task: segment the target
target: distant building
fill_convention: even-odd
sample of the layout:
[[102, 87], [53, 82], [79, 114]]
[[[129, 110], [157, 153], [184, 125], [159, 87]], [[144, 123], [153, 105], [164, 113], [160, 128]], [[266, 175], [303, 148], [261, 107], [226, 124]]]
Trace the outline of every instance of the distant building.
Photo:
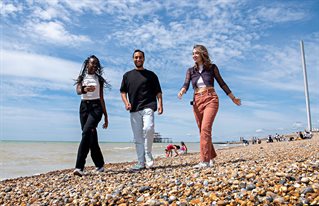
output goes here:
[[157, 132], [154, 133], [154, 138], [153, 142], [156, 143], [172, 143], [172, 139], [170, 138], [162, 138], [160, 134]]

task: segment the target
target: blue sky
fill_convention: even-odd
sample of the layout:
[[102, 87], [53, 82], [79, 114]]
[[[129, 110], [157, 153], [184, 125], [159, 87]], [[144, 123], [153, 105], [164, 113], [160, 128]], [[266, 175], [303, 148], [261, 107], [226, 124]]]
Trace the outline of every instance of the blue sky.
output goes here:
[[109, 128], [103, 131], [100, 124], [98, 129], [100, 141], [132, 141], [132, 135], [128, 113], [125, 109], [120, 97], [119, 89], [123, 73], [134, 68], [131, 56], [134, 49], [145, 50], [145, 67], [157, 73], [162, 86], [164, 102], [164, 114], [155, 118], [156, 131], [176, 141], [199, 141], [198, 131], [189, 102], [192, 98], [192, 88], [181, 100], [177, 100], [177, 94], [183, 83], [187, 68], [193, 65], [192, 48], [194, 44], [203, 44], [208, 48], [212, 61], [217, 64], [224, 79], [234, 94], [242, 99], [242, 107], [235, 106], [215, 82], [215, 86], [220, 99], [220, 108], [213, 127], [213, 141], [238, 140], [240, 136], [248, 138], [252, 136], [263, 137], [269, 134], [294, 132], [305, 129], [307, 125], [302, 67], [300, 51], [300, 40], [304, 40], [306, 56], [313, 127], [319, 128], [319, 72], [319, 0], [293, 1], [214, 0], [184, 1], [148, 1], [126, 0], [119, 1], [91, 0], [77, 1], [73, 0], [11, 1], [0, 1], [1, 15], [1, 49], [0, 140], [11, 140], [80, 141], [81, 135], [78, 113], [80, 96], [76, 95], [73, 79], [78, 76], [83, 60], [93, 53], [100, 58], [106, 77], [112, 85], [112, 90], [105, 90], [105, 99], [109, 117]]

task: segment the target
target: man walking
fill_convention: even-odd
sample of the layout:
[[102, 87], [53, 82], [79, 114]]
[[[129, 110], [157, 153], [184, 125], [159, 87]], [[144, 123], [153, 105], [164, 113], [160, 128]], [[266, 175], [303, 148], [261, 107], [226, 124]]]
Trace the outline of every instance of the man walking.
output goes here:
[[152, 154], [152, 147], [154, 136], [154, 111], [157, 110], [159, 115], [163, 113], [162, 93], [160, 84], [157, 75], [153, 72], [146, 69], [143, 66], [145, 58], [144, 52], [140, 50], [135, 50], [133, 54], [133, 60], [136, 68], [123, 74], [122, 84], [120, 89], [122, 100], [125, 106], [126, 110], [130, 111], [130, 115], [131, 125], [134, 137], [134, 140], [138, 161], [139, 162], [130, 169], [137, 170], [144, 169], [145, 166], [152, 167], [154, 163], [154, 160]]

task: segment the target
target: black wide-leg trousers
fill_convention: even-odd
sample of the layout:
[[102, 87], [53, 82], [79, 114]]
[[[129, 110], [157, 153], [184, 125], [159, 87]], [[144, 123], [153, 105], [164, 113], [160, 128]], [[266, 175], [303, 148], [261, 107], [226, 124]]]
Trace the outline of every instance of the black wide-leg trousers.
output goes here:
[[82, 131], [82, 139], [79, 146], [78, 151], [76, 164], [76, 168], [83, 170], [86, 160], [86, 158], [90, 150], [92, 159], [96, 167], [101, 167], [104, 165], [104, 161], [102, 153], [98, 143], [98, 137], [96, 127], [97, 129], [98, 124], [101, 120], [103, 113], [101, 103], [99, 98], [95, 100], [82, 100], [80, 106], [80, 119]]

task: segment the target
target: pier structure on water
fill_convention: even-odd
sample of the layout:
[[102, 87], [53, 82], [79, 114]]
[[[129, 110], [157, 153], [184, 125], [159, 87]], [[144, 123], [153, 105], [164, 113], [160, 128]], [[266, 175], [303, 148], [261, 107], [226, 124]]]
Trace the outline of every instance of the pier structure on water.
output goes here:
[[164, 138], [157, 132], [154, 133], [154, 138], [153, 142], [156, 143], [172, 143], [172, 138]]

